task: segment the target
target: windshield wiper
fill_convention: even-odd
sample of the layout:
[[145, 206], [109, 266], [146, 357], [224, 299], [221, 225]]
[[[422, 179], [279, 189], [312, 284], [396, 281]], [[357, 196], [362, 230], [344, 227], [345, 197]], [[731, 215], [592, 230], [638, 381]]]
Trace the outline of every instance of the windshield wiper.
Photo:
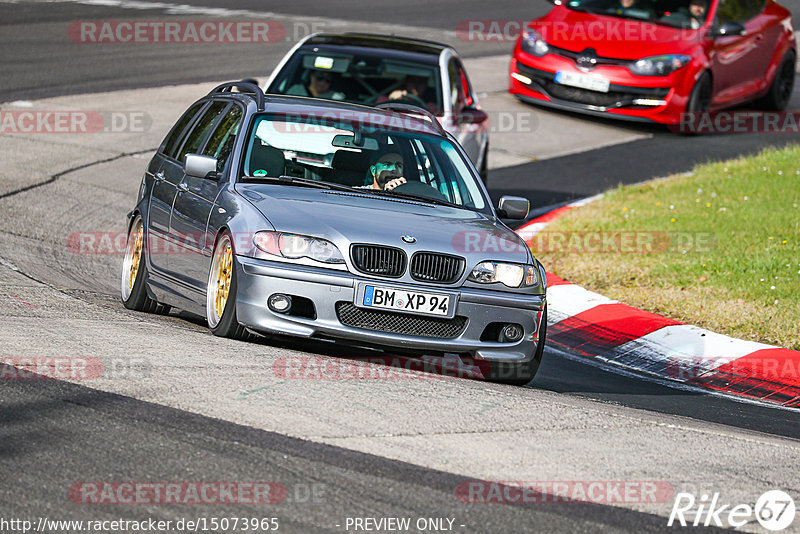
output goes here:
[[256, 177], [246, 176], [247, 181], [262, 181], [279, 184], [313, 187], [324, 189], [353, 192], [357, 190], [349, 186], [320, 180], [315, 180], [304, 178], [281, 175], [280, 177], [269, 177], [271, 176]]
[[358, 190], [360, 191], [367, 191], [372, 194], [380, 195], [389, 197], [393, 197], [441, 205], [458, 208], [466, 209], [465, 207], [445, 200], [409, 193], [397, 192], [393, 190], [390, 191], [377, 189]]

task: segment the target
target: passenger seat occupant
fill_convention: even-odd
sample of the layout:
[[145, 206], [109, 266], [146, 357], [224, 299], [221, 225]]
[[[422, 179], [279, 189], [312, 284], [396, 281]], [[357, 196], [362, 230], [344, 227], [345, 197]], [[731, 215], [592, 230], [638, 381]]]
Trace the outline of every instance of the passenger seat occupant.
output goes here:
[[248, 176], [260, 177], [267, 176], [274, 177], [278, 177], [284, 174], [285, 170], [285, 159], [284, 154], [280, 149], [267, 145], [262, 144], [257, 138], [250, 155], [249, 168]]
[[363, 186], [365, 182], [365, 174], [364, 170], [368, 165], [369, 158], [367, 153], [360, 152], [356, 152], [345, 150], [338, 150], [334, 155], [331, 165], [333, 171], [334, 181], [341, 184], [351, 186]]

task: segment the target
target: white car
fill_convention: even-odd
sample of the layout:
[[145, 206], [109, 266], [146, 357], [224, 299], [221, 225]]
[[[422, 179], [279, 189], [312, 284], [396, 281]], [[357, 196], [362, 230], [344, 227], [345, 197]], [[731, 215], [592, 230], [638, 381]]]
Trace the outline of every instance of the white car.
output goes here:
[[435, 115], [444, 128], [458, 140], [479, 172], [485, 184], [487, 176], [488, 138], [488, 115], [481, 109], [461, 60], [453, 48], [436, 42], [400, 37], [352, 33], [338, 34], [319, 33], [311, 35], [297, 43], [278, 64], [267, 83], [265, 93], [307, 96], [371, 105], [389, 102], [423, 107]]

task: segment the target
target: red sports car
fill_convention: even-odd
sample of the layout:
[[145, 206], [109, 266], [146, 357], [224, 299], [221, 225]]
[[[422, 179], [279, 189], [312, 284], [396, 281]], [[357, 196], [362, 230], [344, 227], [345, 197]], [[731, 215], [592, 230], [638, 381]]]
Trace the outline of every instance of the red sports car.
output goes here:
[[680, 124], [685, 112], [715, 111], [756, 99], [766, 108], [780, 110], [786, 107], [794, 86], [796, 49], [790, 11], [771, 0], [596, 0], [556, 0], [556, 5], [547, 15], [529, 23], [516, 41], [511, 62], [509, 91], [524, 101], [584, 113], [668, 124]]

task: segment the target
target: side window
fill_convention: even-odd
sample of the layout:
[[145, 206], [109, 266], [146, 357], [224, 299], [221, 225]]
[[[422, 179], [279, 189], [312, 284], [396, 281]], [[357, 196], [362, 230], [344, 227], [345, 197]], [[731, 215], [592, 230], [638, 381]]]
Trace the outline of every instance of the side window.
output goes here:
[[217, 159], [217, 171], [220, 172], [224, 169], [226, 163], [233, 149], [236, 138], [240, 128], [242, 115], [242, 109], [237, 105], [233, 105], [214, 131], [211, 135], [203, 150], [202, 154], [213, 157]]
[[199, 102], [191, 107], [179, 120], [168, 135], [163, 145], [164, 149], [163, 153], [170, 157], [174, 157], [176, 152], [182, 141], [184, 132], [189, 124], [196, 116], [206, 103], [207, 102]]
[[462, 93], [464, 96], [464, 103], [466, 107], [470, 107], [474, 105], [474, 99], [472, 95], [473, 93], [471, 85], [464, 69], [459, 61], [458, 66], [459, 77]]
[[192, 130], [187, 137], [176, 159], [180, 162], [183, 163], [186, 154], [191, 153], [197, 153], [203, 141], [217, 119], [228, 105], [224, 102], [213, 102], [207, 109], [201, 118], [195, 124]]
[[464, 107], [465, 103], [462, 84], [461, 80], [460, 69], [455, 60], [451, 59], [448, 66], [448, 72], [450, 87], [450, 93], [449, 98], [453, 112], [459, 112]]
[[729, 21], [735, 21], [743, 24], [756, 16], [763, 8], [764, 2], [760, 0], [722, 0], [718, 5], [716, 16], [719, 24]]

